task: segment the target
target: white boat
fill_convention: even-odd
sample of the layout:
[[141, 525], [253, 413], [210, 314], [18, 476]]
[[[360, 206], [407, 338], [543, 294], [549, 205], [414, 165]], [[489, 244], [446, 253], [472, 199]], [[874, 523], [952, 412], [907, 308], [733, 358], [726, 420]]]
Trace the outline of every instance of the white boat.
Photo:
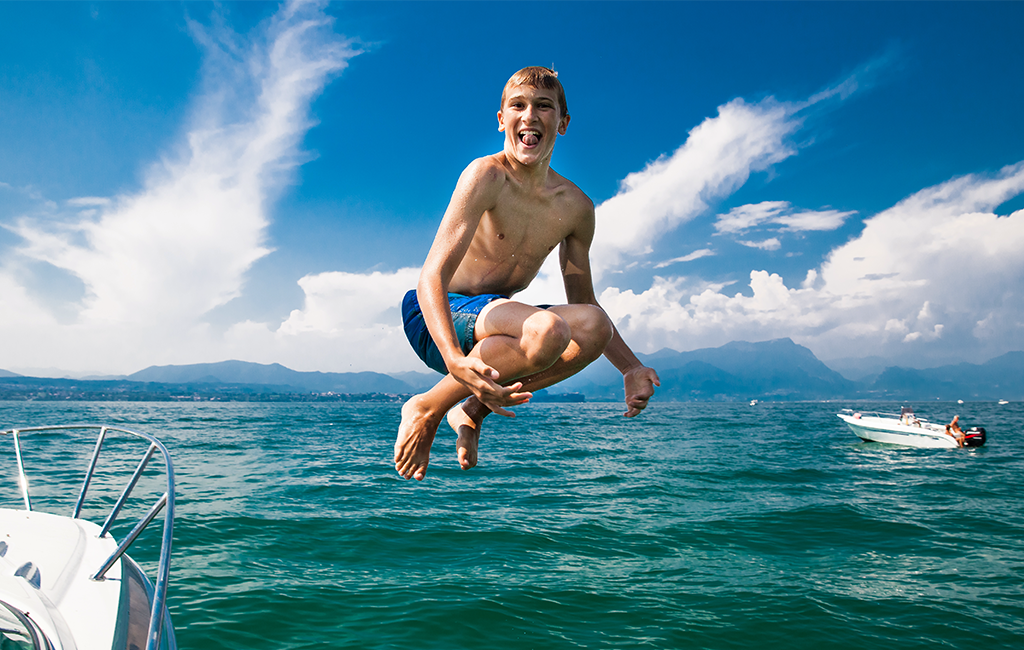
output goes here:
[[[167, 449], [153, 436], [114, 427], [95, 425], [66, 425], [14, 429], [0, 432], [0, 443], [10, 436], [16, 468], [15, 503], [21, 500], [22, 508], [0, 507], [0, 649], [35, 650], [176, 650], [176, 643], [166, 603], [174, 509], [174, 473]], [[55, 483], [67, 485], [62, 458], [89, 458], [77, 500], [68, 499], [67, 515], [44, 512], [34, 509], [25, 459], [35, 460], [37, 472], [53, 479]], [[141, 478], [148, 487], [155, 480], [144, 472], [155, 454], [163, 461], [163, 474], [157, 478], [156, 500], [118, 545], [109, 532]], [[162, 510], [164, 519], [155, 587], [125, 551]], [[87, 447], [95, 433], [97, 437], [91, 454], [76, 454], [66, 446], [45, 455], [30, 454], [34, 435], [42, 445], [60, 435], [61, 445], [69, 436], [81, 438], [84, 432]], [[122, 448], [126, 439], [145, 452], [132, 474], [133, 461], [105, 453], [100, 471], [96, 470], [103, 446]], [[104, 511], [113, 504], [102, 526], [82, 518], [83, 510], [95, 513], [98, 506]], [[39, 501], [53, 504], [64, 490], [43, 484]], [[116, 486], [112, 494], [104, 494], [112, 482], [126, 481], [118, 499]], [[128, 507], [144, 509], [150, 502], [134, 499]], [[97, 497], [85, 503], [92, 483]], [[120, 476], [116, 468], [127, 470]]]
[[1007, 400], [1001, 399], [998, 402], [999, 405], [1005, 405], [1009, 403]]
[[[915, 416], [911, 407], [903, 407], [901, 415], [872, 412], [857, 412], [847, 409], [836, 415], [849, 426], [853, 433], [863, 440], [918, 447], [945, 448], [956, 448], [960, 446], [957, 438], [947, 431], [947, 425], [939, 425]], [[964, 436], [964, 446], [976, 447], [984, 445], [986, 436], [985, 429], [981, 427], [972, 427], [962, 432]]]

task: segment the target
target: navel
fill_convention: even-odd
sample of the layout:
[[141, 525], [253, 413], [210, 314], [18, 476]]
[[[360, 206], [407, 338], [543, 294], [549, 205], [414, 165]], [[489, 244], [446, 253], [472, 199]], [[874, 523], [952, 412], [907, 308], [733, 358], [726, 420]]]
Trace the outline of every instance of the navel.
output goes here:
[[502, 233], [499, 233], [497, 236], [499, 240], [503, 240], [505, 237], [506, 236]]

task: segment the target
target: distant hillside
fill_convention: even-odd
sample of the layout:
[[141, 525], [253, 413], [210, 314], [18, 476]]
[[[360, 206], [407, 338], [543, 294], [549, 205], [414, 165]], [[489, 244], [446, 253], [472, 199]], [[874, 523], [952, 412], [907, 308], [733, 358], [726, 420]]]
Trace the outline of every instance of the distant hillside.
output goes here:
[[22, 376], [12, 372], [6, 370], [0, 369], [0, 377], [19, 377]]
[[894, 367], [886, 368], [866, 390], [868, 396], [891, 400], [907, 399], [982, 400], [1010, 399], [1015, 401], [1024, 399], [1024, 352], [1010, 352], [981, 364], [957, 364], [922, 370]]
[[[786, 338], [755, 343], [733, 342], [717, 348], [708, 348], [685, 352], [665, 349], [650, 355], [638, 355], [641, 361], [657, 371], [662, 382], [655, 399], [662, 401], [723, 401], [755, 399], [787, 400], [849, 398], [858, 394], [861, 386], [827, 367], [808, 349]], [[622, 376], [606, 361], [559, 385], [565, 390], [584, 392], [588, 398], [622, 399]]]
[[225, 362], [187, 365], [153, 366], [128, 376], [128, 380], [142, 382], [228, 384], [273, 387], [279, 392], [327, 392], [356, 394], [371, 393], [407, 393], [414, 392], [411, 386], [405, 382], [385, 374], [370, 372], [345, 373], [301, 372], [289, 369], [279, 364], [266, 365], [239, 361], [223, 361]]
[[648, 357], [645, 362], [657, 369], [662, 380], [663, 399], [698, 400], [745, 399], [749, 398], [783, 400], [804, 399], [823, 399], [848, 397], [856, 393], [859, 387], [819, 361], [810, 350], [787, 338], [754, 343], [733, 342], [718, 348], [709, 348], [680, 353], [672, 350], [663, 350]]

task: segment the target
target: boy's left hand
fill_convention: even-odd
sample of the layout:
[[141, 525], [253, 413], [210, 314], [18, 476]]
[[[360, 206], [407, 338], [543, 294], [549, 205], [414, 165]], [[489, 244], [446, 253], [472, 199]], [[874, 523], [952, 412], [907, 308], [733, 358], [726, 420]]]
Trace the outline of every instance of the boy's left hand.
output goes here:
[[656, 386], [660, 386], [660, 380], [656, 372], [651, 368], [644, 366], [640, 366], [628, 371], [623, 377], [627, 410], [624, 417], [633, 417], [639, 414], [647, 405], [649, 400], [654, 394]]

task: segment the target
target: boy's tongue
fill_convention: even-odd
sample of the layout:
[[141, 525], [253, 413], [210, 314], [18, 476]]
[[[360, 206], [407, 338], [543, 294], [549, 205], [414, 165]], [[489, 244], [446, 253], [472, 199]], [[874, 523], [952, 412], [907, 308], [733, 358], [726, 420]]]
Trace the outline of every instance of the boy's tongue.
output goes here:
[[528, 146], [533, 146], [538, 144], [539, 140], [538, 136], [534, 133], [528, 132], [521, 135], [521, 139], [524, 144]]

